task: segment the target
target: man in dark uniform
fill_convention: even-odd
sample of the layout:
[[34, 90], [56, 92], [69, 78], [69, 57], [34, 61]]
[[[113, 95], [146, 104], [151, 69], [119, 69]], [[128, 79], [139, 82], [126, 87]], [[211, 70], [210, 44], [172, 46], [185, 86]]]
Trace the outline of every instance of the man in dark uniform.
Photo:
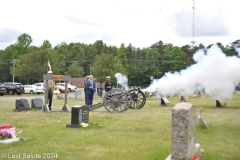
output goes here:
[[85, 77], [88, 79], [84, 80], [84, 89], [85, 101], [85, 105], [87, 105], [86, 96], [86, 84], [89, 79], [89, 76], [87, 76]]
[[110, 76], [108, 76], [107, 75], [106, 80], [104, 83], [105, 88], [105, 92], [107, 92], [111, 90], [112, 88], [112, 84], [110, 80]]

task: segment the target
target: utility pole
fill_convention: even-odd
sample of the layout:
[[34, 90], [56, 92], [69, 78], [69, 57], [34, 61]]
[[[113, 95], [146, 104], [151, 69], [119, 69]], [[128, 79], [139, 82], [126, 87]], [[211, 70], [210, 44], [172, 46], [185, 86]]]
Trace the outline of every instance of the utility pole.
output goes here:
[[194, 32], [195, 26], [194, 22], [195, 18], [194, 20], [195, 16], [194, 18], [195, 14], [194, 16], [195, 4], [195, 0], [191, 0], [193, 1], [193, 8], [192, 6], [193, 12], [193, 17], [192, 21], [193, 19], [192, 32], [192, 42], [191, 40], [192, 48], [193, 48], [196, 42], [195, 40], [194, 42]]
[[91, 64], [89, 64], [90, 68], [89, 66], [90, 70], [90, 74], [88, 75], [91, 75]]
[[14, 73], [16, 61], [16, 59], [13, 59], [13, 84], [14, 82]]

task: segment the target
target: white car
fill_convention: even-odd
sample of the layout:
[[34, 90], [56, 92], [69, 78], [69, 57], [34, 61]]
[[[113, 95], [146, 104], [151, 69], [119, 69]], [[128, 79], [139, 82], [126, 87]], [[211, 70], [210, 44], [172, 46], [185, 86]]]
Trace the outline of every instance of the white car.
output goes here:
[[32, 94], [36, 93], [40, 94], [39, 93], [36, 86], [32, 85], [24, 85], [24, 91], [25, 89], [24, 93], [28, 93]]
[[37, 91], [37, 93], [45, 93], [44, 89], [43, 91], [44, 86], [43, 88], [44, 83], [38, 82], [40, 83], [34, 83], [33, 86], [35, 86]]
[[[68, 83], [68, 86], [67, 87], [70, 92], [73, 92], [77, 90], [77, 87], [72, 85]], [[55, 85], [63, 86], [65, 89], [65, 83], [58, 83]]]

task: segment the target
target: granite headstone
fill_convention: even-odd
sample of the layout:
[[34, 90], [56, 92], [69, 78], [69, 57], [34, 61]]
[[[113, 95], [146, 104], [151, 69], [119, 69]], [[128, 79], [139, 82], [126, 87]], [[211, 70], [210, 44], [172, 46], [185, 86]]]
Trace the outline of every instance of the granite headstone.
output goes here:
[[186, 160], [193, 157], [197, 155], [200, 149], [200, 144], [196, 144], [196, 106], [192, 104], [187, 102], [185, 103], [180, 103], [175, 106], [172, 110], [172, 128], [171, 149], [171, 153], [167, 158], [166, 160]]
[[31, 110], [29, 104], [28, 100], [26, 99], [17, 99], [15, 102], [15, 109], [13, 109], [13, 111], [20, 112], [20, 111], [24, 111]]

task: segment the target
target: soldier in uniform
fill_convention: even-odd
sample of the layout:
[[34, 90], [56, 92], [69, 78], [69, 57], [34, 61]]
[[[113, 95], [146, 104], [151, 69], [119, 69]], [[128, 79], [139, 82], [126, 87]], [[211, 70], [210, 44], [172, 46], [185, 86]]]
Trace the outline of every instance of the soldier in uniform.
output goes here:
[[87, 98], [86, 93], [86, 84], [89, 79], [90, 76], [86, 76], [86, 80], [84, 80], [84, 89], [85, 101], [85, 105], [87, 105], [87, 103], [86, 96]]
[[110, 76], [108, 76], [107, 75], [106, 80], [104, 83], [105, 88], [105, 92], [107, 92], [111, 90], [112, 88], [112, 84], [110, 80]]
[[[50, 111], [51, 111], [52, 101], [53, 95], [53, 91], [55, 88], [55, 80], [48, 80], [48, 99], [49, 105], [48, 106]], [[44, 80], [44, 90], [46, 94], [46, 80]], [[52, 75], [53, 72], [51, 70], [47, 72], [49, 73], [47, 74]]]

